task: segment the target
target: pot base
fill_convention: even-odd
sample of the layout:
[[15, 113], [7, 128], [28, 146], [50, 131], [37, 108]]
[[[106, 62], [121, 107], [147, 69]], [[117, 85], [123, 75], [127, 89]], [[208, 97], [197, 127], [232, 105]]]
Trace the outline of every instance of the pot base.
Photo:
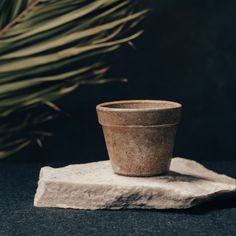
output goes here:
[[113, 172], [118, 175], [132, 177], [148, 177], [159, 176], [167, 174], [169, 171], [171, 160], [173, 158], [168, 158], [169, 160], [167, 163], [160, 162], [158, 166], [159, 168], [156, 167], [155, 169], [151, 168], [145, 168], [145, 164], [144, 166], [136, 165], [136, 166], [134, 165], [138, 163], [134, 163], [134, 164], [132, 167], [128, 165], [129, 166], [122, 165], [124, 166], [120, 165], [123, 163], [113, 163], [115, 162], [111, 160], [111, 164]]
[[168, 174], [169, 171], [167, 169], [167, 171], [159, 173], [155, 173], [141, 174], [134, 174], [130, 173], [116, 172], [114, 170], [114, 173], [121, 176], [132, 177], [149, 177], [160, 176]]

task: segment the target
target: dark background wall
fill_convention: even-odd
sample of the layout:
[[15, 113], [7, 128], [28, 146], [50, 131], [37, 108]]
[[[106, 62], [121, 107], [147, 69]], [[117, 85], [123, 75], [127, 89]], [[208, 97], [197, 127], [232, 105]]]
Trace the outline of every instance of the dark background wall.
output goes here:
[[95, 104], [106, 101], [124, 99], [161, 99], [177, 101], [183, 104], [183, 114], [181, 123], [178, 130], [174, 156], [182, 156], [197, 160], [210, 159], [235, 159], [235, 64], [235, 0], [222, 1], [218, 0], [149, 0], [144, 4], [153, 9], [142, 25], [146, 32], [134, 42], [137, 50], [125, 46], [114, 53], [105, 56], [105, 60], [112, 68], [109, 73], [109, 77], [125, 77], [129, 79], [128, 84], [118, 83], [80, 87], [77, 91], [63, 99], [58, 103], [64, 111], [70, 113], [71, 117], [62, 117], [49, 126], [55, 135], [44, 142], [44, 146], [41, 150], [35, 145], [12, 158], [17, 159], [22, 158], [32, 160], [66, 160], [70, 162], [85, 162], [95, 160], [108, 159], [102, 132], [97, 122]]

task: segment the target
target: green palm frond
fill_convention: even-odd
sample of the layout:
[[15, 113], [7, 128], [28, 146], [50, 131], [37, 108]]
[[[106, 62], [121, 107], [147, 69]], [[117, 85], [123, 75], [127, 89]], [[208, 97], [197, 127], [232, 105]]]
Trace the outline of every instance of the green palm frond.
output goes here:
[[102, 63], [97, 60], [97, 56], [114, 50], [123, 44], [131, 41], [140, 35], [143, 31], [130, 31], [144, 16], [147, 11], [136, 9], [132, 0], [7, 0], [0, 0], [0, 7], [0, 158], [8, 156], [26, 146], [34, 140], [39, 140], [48, 134], [38, 130], [41, 124], [55, 117], [57, 108], [52, 102], [74, 90], [80, 85], [85, 83], [104, 82], [103, 76], [106, 71]]

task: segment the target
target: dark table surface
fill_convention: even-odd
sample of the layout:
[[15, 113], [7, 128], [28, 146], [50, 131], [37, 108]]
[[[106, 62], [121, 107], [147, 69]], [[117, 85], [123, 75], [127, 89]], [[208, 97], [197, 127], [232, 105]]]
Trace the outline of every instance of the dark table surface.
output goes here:
[[[0, 161], [0, 236], [22, 235], [26, 236], [31, 235], [54, 235], [58, 236], [63, 235], [110, 235], [191, 235], [212, 235], [217, 236], [236, 235], [236, 203], [235, 199], [225, 200], [219, 200], [200, 206], [189, 209], [181, 210], [130, 210], [110, 211], [106, 210], [88, 211], [84, 210], [33, 208], [33, 200], [37, 185], [39, 171], [42, 166], [47, 165], [55, 167], [63, 166], [69, 164], [69, 162], [54, 162], [42, 163], [33, 161], [13, 161], [9, 159]], [[221, 173], [223, 173], [235, 178], [235, 162], [231, 161], [202, 161], [207, 167]]]

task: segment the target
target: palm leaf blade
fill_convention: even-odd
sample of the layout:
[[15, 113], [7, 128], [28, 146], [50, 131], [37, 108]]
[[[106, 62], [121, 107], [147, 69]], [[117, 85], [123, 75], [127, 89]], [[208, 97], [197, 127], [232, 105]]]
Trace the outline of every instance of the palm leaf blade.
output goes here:
[[[132, 0], [24, 0], [12, 0], [12, 5], [6, 0], [1, 0], [0, 5], [0, 127], [0, 159], [14, 153], [28, 145], [34, 140], [41, 144], [41, 139], [48, 134], [40, 129], [40, 125], [56, 116], [59, 109], [52, 102], [72, 91], [82, 84], [102, 83], [107, 82], [102, 77], [106, 70], [101, 63], [92, 62], [97, 56], [116, 49], [138, 37], [143, 31], [137, 31], [127, 34], [127, 30], [133, 28], [147, 12], [146, 10], [136, 10]], [[75, 62], [80, 67], [75, 69]], [[92, 60], [88, 66], [88, 59]]]

